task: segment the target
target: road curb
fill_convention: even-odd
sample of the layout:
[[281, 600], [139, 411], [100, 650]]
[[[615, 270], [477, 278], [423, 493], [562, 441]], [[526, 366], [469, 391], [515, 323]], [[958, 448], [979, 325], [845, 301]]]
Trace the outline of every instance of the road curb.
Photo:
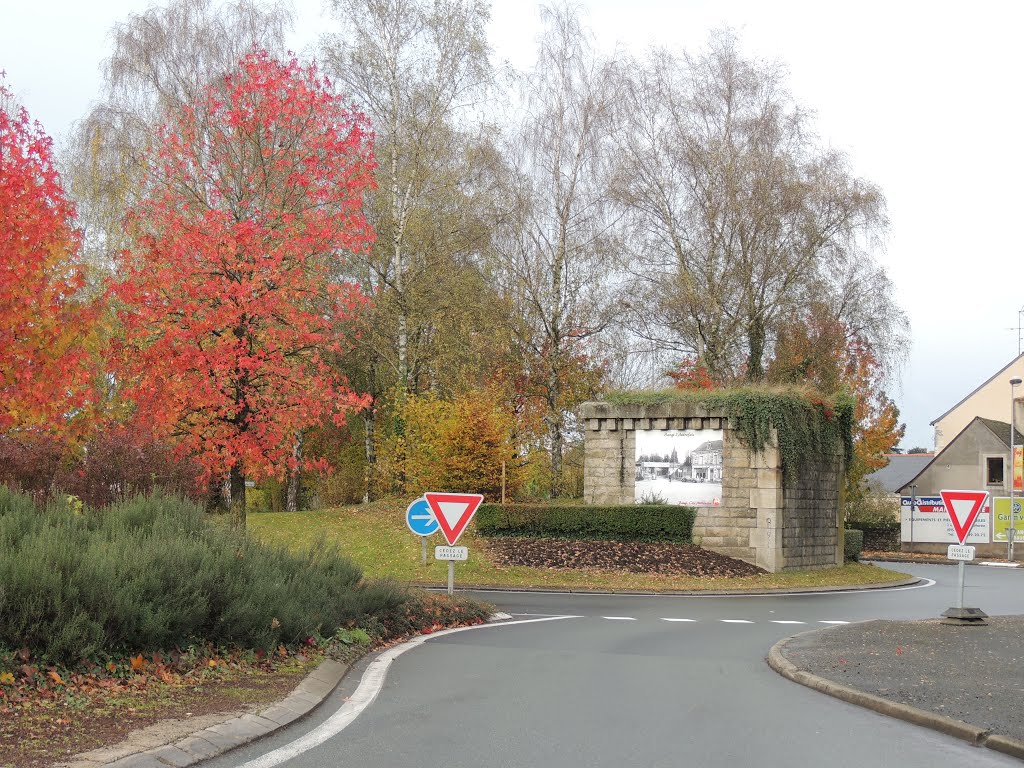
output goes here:
[[229, 717], [222, 721], [193, 732], [183, 737], [179, 734], [166, 743], [156, 745], [148, 744], [148, 748], [136, 749], [131, 746], [131, 737], [120, 744], [99, 748], [77, 755], [69, 761], [57, 764], [58, 768], [185, 768], [261, 738], [305, 716], [322, 703], [333, 691], [349, 669], [349, 665], [327, 659], [305, 677], [287, 697], [258, 712]]
[[[894, 581], [840, 586], [792, 588], [784, 589], [708, 590], [672, 590], [656, 591], [595, 589], [566, 587], [514, 587], [505, 585], [461, 584], [455, 588], [455, 592], [460, 593], [479, 591], [518, 593], [602, 595], [661, 596], [687, 596], [691, 597], [710, 596], [779, 595], [810, 594], [856, 591], [882, 590], [919, 584], [927, 580], [916, 577], [910, 577]], [[447, 590], [446, 586], [440, 583], [410, 583], [410, 587], [432, 591]]]
[[795, 638], [822, 632], [832, 631], [836, 628], [824, 628], [801, 633], [779, 641], [769, 651], [767, 661], [770, 667], [779, 674], [795, 682], [845, 701], [964, 740], [976, 746], [984, 746], [1024, 760], [1024, 741], [993, 733], [989, 730], [946, 716], [883, 698], [819, 676], [801, 669], [783, 655], [782, 651], [789, 642]]
[[[194, 731], [155, 743], [153, 738], [138, 738], [139, 731], [120, 743], [98, 748], [75, 755], [70, 760], [55, 764], [55, 768], [186, 768], [262, 738], [306, 716], [320, 705], [336, 688], [351, 666], [334, 660], [323, 661], [299, 683], [288, 696], [255, 713], [228, 716]], [[488, 621], [496, 623], [512, 618], [507, 614], [495, 612]]]

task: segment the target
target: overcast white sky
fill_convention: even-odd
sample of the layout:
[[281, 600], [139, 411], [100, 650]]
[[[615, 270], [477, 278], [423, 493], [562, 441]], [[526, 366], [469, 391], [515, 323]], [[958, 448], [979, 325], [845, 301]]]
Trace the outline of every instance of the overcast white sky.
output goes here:
[[[737, 29], [748, 54], [782, 61], [789, 67], [791, 89], [801, 103], [817, 111], [820, 136], [849, 153], [855, 173], [879, 184], [887, 196], [892, 227], [887, 250], [879, 256], [896, 285], [898, 301], [910, 317], [913, 341], [895, 398], [908, 425], [903, 447], [933, 446], [930, 423], [1017, 355], [1019, 311], [1024, 309], [1024, 258], [1018, 233], [1024, 195], [1024, 142], [1020, 140], [1024, 75], [1019, 37], [1024, 26], [1024, 2], [898, 2], [874, 0], [846, 3], [746, 0], [584, 0], [590, 25], [602, 49], [619, 45], [639, 53], [651, 44], [698, 48], [710, 29], [727, 24]], [[106, 55], [110, 26], [149, 6], [149, 0], [0, 0], [0, 69], [7, 72], [7, 84], [58, 142], [99, 91], [99, 65]], [[490, 38], [497, 57], [524, 68], [530, 64], [540, 21], [532, 0], [494, 0]], [[300, 52], [335, 25], [321, 13], [321, 0], [295, 0], [299, 18], [293, 46]]]

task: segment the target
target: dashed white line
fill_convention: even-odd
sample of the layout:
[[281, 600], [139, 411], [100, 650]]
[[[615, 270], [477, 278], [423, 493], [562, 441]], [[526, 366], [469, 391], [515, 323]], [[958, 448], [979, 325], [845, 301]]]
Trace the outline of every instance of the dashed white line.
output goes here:
[[802, 625], [807, 622], [795, 620], [771, 620], [771, 623], [790, 625]]
[[662, 618], [661, 621], [672, 622], [683, 622], [692, 623], [697, 621], [696, 619], [686, 618]]
[[601, 617], [607, 620], [618, 621], [636, 621], [636, 618], [632, 617], [618, 616], [605, 616]]
[[740, 619], [720, 619], [721, 623], [740, 624], [753, 624], [754, 622], [750, 620]]
[[848, 621], [836, 620], [822, 620], [817, 623], [820, 623], [834, 625], [844, 625], [849, 623]]

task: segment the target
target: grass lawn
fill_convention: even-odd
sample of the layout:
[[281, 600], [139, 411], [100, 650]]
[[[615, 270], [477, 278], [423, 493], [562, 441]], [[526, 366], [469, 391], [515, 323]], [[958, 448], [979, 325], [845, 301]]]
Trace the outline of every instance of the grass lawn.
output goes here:
[[[409, 531], [405, 522], [406, 501], [391, 499], [358, 506], [294, 513], [262, 513], [248, 515], [248, 530], [261, 540], [294, 548], [306, 547], [320, 537], [339, 544], [344, 554], [362, 567], [366, 576], [372, 578], [391, 578], [404, 583], [443, 586], [447, 584], [447, 563], [433, 561], [433, 547], [447, 543], [439, 533], [428, 538], [428, 563], [422, 566], [420, 539]], [[589, 570], [543, 569], [495, 566], [489, 559], [486, 538], [477, 535], [472, 522], [457, 544], [469, 548], [469, 561], [455, 563], [455, 587], [484, 586], [645, 591], [694, 591], [782, 589], [887, 583], [902, 578], [902, 574], [867, 565], [851, 564], [826, 570], [782, 573], [738, 578], [704, 578]]]

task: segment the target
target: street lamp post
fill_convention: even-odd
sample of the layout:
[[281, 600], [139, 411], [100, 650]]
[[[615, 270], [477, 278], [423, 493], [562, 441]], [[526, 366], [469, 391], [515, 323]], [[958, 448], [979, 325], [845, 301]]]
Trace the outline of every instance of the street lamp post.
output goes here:
[[1009, 381], [1011, 388], [1010, 453], [1010, 500], [1008, 538], [1008, 549], [1007, 560], [1012, 563], [1014, 559], [1015, 520], [1014, 503], [1015, 433], [1015, 388], [1023, 382], [1020, 378], [1014, 378]]

